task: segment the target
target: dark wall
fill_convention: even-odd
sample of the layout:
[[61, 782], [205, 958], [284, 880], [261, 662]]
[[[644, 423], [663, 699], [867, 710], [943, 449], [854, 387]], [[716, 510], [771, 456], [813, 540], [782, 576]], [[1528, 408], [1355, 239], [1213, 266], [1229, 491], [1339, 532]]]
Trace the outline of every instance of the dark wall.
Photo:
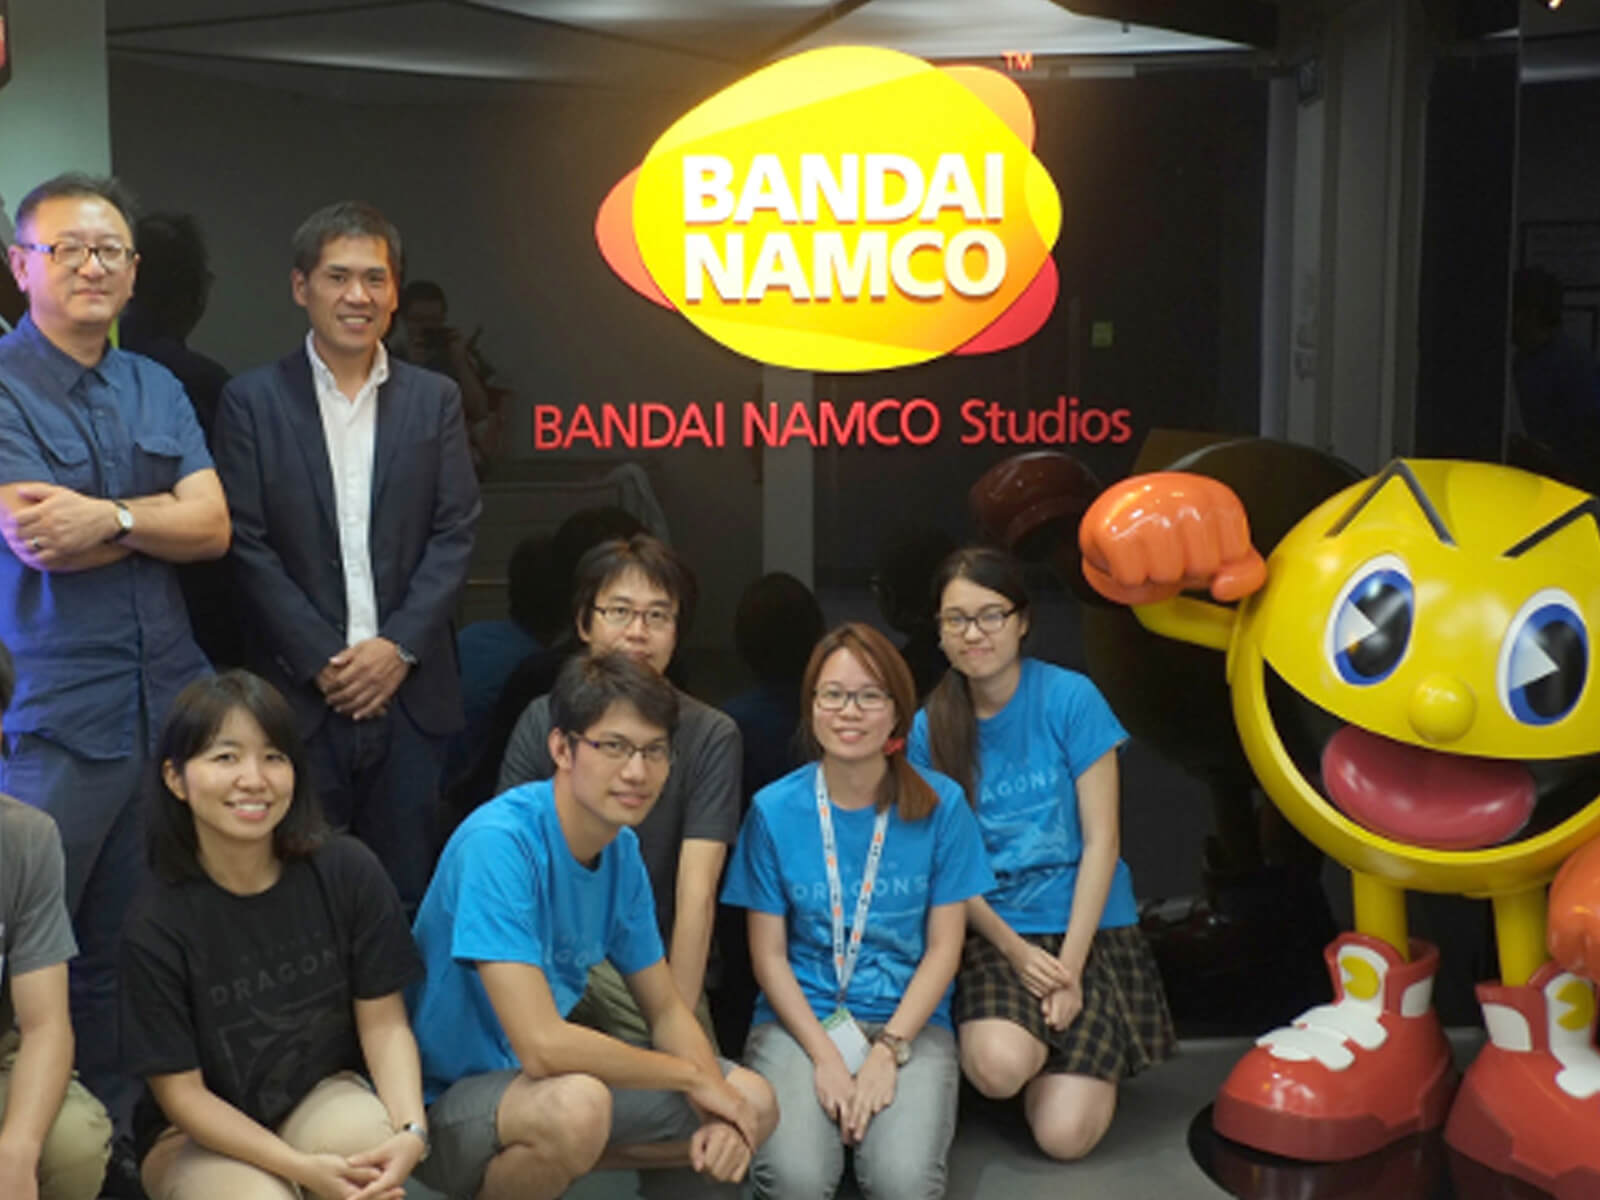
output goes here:
[[[1026, 85], [1038, 119], [1037, 153], [1056, 181], [1063, 201], [1063, 227], [1055, 252], [1062, 292], [1048, 324], [1026, 344], [998, 354], [948, 358], [915, 369], [819, 379], [819, 394], [841, 400], [926, 397], [943, 411], [945, 435], [926, 450], [855, 448], [818, 450], [816, 529], [819, 570], [849, 577], [870, 565], [884, 524], [861, 514], [887, 512], [937, 523], [960, 539], [971, 535], [965, 504], [966, 488], [991, 464], [1029, 446], [959, 443], [961, 404], [974, 397], [1015, 410], [1054, 408], [1061, 396], [1078, 396], [1080, 410], [1126, 411], [1127, 440], [1065, 446], [1107, 482], [1127, 472], [1146, 431], [1158, 427], [1252, 433], [1258, 429], [1261, 259], [1267, 102], [1265, 84], [1241, 70], [1194, 69], [1119, 79], [1055, 80]], [[1112, 344], [1095, 348], [1090, 334], [1096, 322], [1111, 324]]]
[[1513, 52], [1482, 59], [1443, 59], [1438, 62], [1428, 99], [1422, 253], [1419, 284], [1419, 342], [1415, 446], [1417, 455], [1498, 460], [1502, 441], [1506, 370], [1512, 211], [1516, 169], [1517, 58]]

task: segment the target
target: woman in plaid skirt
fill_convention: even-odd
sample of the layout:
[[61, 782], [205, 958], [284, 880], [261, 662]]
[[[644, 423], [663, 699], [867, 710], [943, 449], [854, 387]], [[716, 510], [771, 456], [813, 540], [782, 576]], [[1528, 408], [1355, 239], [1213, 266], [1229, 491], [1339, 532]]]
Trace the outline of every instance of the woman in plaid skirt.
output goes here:
[[1129, 871], [1120, 857], [1117, 749], [1128, 736], [1094, 685], [1083, 676], [1020, 654], [1029, 626], [1029, 602], [1020, 566], [999, 550], [970, 547], [947, 558], [936, 580], [941, 644], [952, 666], [915, 719], [908, 749], [912, 761], [933, 767], [961, 783], [975, 811], [997, 886], [967, 903], [968, 929], [954, 1004], [962, 1069], [977, 1089], [993, 1099], [1022, 1094], [1026, 1117], [1039, 1147], [1054, 1158], [1069, 1160], [1088, 1154], [1110, 1127], [1119, 1080], [1171, 1055], [1175, 1039], [1157, 968], [1139, 930]]

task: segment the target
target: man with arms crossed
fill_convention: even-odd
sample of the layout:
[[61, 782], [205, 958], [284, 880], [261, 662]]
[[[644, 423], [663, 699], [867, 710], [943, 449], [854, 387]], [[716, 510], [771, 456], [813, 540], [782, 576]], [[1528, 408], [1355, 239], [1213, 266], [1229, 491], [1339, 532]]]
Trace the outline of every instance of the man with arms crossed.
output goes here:
[[22, 200], [8, 265], [29, 303], [29, 315], [0, 342], [0, 633], [12, 648], [19, 671], [0, 789], [50, 813], [59, 827], [65, 854], [65, 897], [82, 954], [71, 969], [71, 1001], [80, 1075], [120, 1121], [127, 1121], [138, 1086], [117, 1070], [116, 942], [143, 867], [139, 806], [154, 740], [178, 690], [209, 667], [191, 633], [174, 563], [220, 557], [229, 545], [227, 506], [194, 412], [179, 383], [164, 367], [108, 345], [108, 333], [132, 293], [137, 263], [127, 197], [116, 181], [69, 173], [45, 182]]
[[[620, 653], [573, 658], [564, 668], [550, 697], [553, 779], [520, 786], [480, 807], [451, 837], [418, 915], [415, 933], [428, 972], [410, 1007], [421, 1051], [433, 1150], [417, 1172], [422, 1182], [455, 1198], [541, 1200], [559, 1195], [608, 1150], [605, 1166], [690, 1167], [716, 1181], [737, 1182], [778, 1119], [773, 1092], [759, 1075], [719, 1061], [667, 968], [650, 898], [650, 885], [632, 828], [648, 817], [668, 773], [679, 699], [670, 683]], [[605, 959], [617, 968], [647, 1022], [655, 1049], [639, 1048], [566, 1019], [584, 991], [590, 968]]]
[[[67, 962], [77, 951], [63, 897], [63, 858], [58, 831], [50, 817], [0, 793], [0, 999], [0, 1195], [10, 1200], [93, 1200], [98, 1195], [110, 1149], [111, 1123], [102, 1105], [78, 1083], [70, 1082], [74, 1045], [67, 998]], [[0, 642], [0, 715], [9, 704], [16, 680], [13, 662], [4, 644]]]
[[[702, 991], [716, 908], [716, 893], [728, 849], [738, 834], [742, 757], [739, 729], [728, 716], [678, 691], [679, 720], [672, 737], [672, 770], [652, 811], [637, 826], [640, 848], [649, 874], [659, 932], [668, 950], [668, 964], [681, 995], [711, 1029]], [[573, 609], [578, 637], [593, 653], [620, 652], [662, 676], [691, 617], [698, 589], [692, 571], [676, 552], [654, 537], [639, 534], [599, 544], [580, 560], [574, 582]], [[549, 778], [556, 769], [549, 735], [552, 727], [550, 697], [539, 697], [525, 711], [509, 741], [498, 784], [501, 791], [532, 780]], [[574, 1019], [637, 1044], [648, 1044], [650, 1031], [616, 972], [604, 964], [596, 969]]]
[[246, 663], [281, 691], [295, 709], [321, 801], [331, 823], [362, 838], [384, 863], [409, 913], [427, 885], [436, 845], [433, 832], [444, 741], [465, 723], [453, 633], [454, 608], [466, 574], [480, 503], [462, 419], [460, 391], [448, 378], [388, 358], [380, 340], [395, 309], [402, 256], [399, 233], [379, 211], [350, 201], [321, 209], [303, 222], [293, 239], [292, 295], [311, 325], [303, 344], [285, 358], [234, 378], [223, 391], [214, 448], [236, 527], [232, 559], [241, 600], [254, 622], [247, 632]]

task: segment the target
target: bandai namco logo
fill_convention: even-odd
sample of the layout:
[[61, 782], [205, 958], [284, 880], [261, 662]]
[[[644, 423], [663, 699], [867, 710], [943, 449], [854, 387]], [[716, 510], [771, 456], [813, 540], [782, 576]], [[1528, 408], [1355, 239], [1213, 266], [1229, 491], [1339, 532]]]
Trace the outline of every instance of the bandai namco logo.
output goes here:
[[761, 362], [802, 370], [849, 372], [901, 367], [950, 354], [985, 353], [1020, 344], [1042, 326], [1057, 299], [1057, 278], [1051, 252], [1059, 231], [1062, 205], [1055, 185], [1033, 152], [1033, 112], [1022, 90], [1000, 73], [978, 67], [938, 67], [896, 51], [850, 47], [811, 51], [774, 64], [714, 95], [676, 122], [602, 203], [595, 229], [600, 249], [615, 272], [640, 294], [680, 313], [712, 339]]

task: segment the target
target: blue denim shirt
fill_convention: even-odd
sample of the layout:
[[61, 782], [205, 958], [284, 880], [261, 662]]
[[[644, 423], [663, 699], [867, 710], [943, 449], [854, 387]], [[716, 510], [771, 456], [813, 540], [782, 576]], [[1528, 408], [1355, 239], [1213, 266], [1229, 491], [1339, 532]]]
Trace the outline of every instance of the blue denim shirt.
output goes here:
[[[209, 668], [192, 635], [174, 566], [138, 552], [114, 563], [77, 573], [42, 573], [26, 566], [0, 541], [0, 634], [15, 658], [18, 677], [14, 701], [4, 720], [7, 732], [36, 734], [88, 759], [113, 760], [133, 752], [142, 703], [152, 741], [180, 688]], [[98, 365], [86, 368], [52, 344], [26, 317], [12, 333], [0, 339], [0, 484], [48, 481], [96, 498], [128, 498], [168, 492], [184, 477], [213, 465], [191, 406], [175, 376], [148, 359], [109, 347]]]

